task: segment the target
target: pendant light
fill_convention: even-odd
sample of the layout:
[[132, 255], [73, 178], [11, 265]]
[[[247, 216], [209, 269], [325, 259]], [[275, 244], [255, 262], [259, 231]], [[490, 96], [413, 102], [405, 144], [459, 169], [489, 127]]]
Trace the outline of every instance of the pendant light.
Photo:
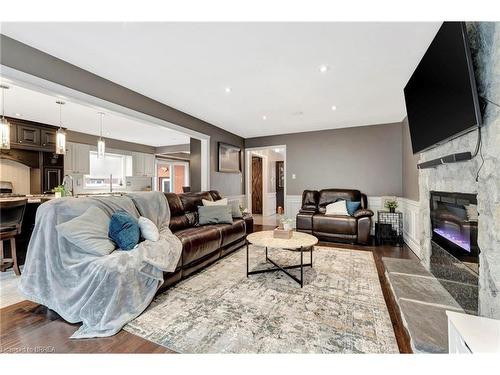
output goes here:
[[104, 158], [105, 152], [105, 141], [102, 137], [103, 118], [104, 114], [103, 112], [99, 112], [98, 114], [100, 115], [100, 135], [97, 144], [97, 158], [99, 159]]
[[4, 116], [5, 114], [4, 101], [5, 103], [5, 90], [9, 89], [9, 86], [2, 84], [0, 84], [0, 88], [2, 89], [2, 115], [0, 121], [0, 129], [1, 133], [0, 137], [0, 149], [10, 149], [10, 124]]
[[60, 126], [56, 133], [56, 154], [60, 154], [64, 155], [66, 152], [66, 133], [64, 129], [62, 127], [62, 106], [66, 103], [62, 101], [57, 101], [55, 102], [59, 105], [60, 119], [59, 124]]

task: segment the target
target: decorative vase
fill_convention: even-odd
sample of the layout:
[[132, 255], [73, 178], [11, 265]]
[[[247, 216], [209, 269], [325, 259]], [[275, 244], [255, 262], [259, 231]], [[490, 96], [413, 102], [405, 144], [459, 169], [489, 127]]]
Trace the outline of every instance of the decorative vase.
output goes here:
[[395, 209], [396, 208], [392, 207], [390, 208], [389, 209], [390, 214], [391, 213], [395, 213]]
[[55, 198], [61, 198], [62, 197], [62, 193], [60, 192], [55, 192]]
[[292, 228], [292, 227], [291, 223], [283, 223], [283, 229], [286, 230], [291, 230]]

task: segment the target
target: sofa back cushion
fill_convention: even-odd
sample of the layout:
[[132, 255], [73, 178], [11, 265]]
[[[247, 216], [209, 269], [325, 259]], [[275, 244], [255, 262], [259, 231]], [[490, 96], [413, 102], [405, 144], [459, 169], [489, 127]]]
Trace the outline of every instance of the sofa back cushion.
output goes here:
[[343, 189], [324, 189], [319, 191], [318, 210], [321, 213], [325, 213], [327, 205], [335, 202], [340, 199], [340, 200], [361, 201], [362, 195], [359, 190]]
[[213, 201], [212, 195], [208, 192], [193, 192], [189, 193], [179, 194], [179, 197], [182, 203], [183, 208], [185, 214], [192, 212], [197, 212], [199, 206], [203, 206], [202, 199]]
[[315, 212], [317, 209], [319, 194], [319, 192], [315, 190], [304, 190], [302, 196], [302, 203], [301, 210], [304, 211], [310, 211]]
[[171, 213], [170, 223], [169, 227], [174, 232], [198, 225], [198, 207], [203, 205], [202, 199], [210, 201], [219, 200], [221, 197], [218, 191], [212, 190], [213, 191], [201, 192], [193, 192], [180, 194], [170, 193], [164, 193], [167, 199]]

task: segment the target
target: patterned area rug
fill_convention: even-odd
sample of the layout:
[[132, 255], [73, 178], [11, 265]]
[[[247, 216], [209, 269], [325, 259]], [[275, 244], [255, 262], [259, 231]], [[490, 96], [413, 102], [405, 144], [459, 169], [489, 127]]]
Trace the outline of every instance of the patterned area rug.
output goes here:
[[[246, 277], [246, 252], [243, 248], [158, 296], [144, 313], [126, 326], [125, 330], [181, 353], [399, 353], [391, 322], [382, 293], [372, 252], [322, 247], [316, 246], [313, 257], [313, 268], [306, 268], [304, 289], [282, 272], [270, 272]], [[296, 264], [300, 261], [299, 253], [270, 248], [269, 257], [280, 264]], [[250, 245], [250, 269], [259, 269], [273, 266], [266, 262], [263, 249]], [[304, 255], [306, 263], [310, 255]]]

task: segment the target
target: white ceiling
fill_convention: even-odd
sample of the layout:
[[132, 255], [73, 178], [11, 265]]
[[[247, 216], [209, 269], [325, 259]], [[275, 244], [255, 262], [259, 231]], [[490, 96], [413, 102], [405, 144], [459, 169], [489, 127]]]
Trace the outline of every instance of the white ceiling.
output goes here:
[[[106, 111], [103, 120], [103, 137], [111, 138], [156, 147], [189, 143], [190, 137], [184, 134], [158, 125], [136, 120]], [[59, 125], [59, 105], [55, 103], [59, 99], [54, 95], [50, 95], [8, 83], [10, 88], [5, 91], [5, 115], [53, 125]], [[99, 115], [100, 109], [65, 100], [65, 104], [62, 108], [62, 115], [63, 127], [72, 130], [88, 134], [99, 135]]]
[[[440, 23], [356, 23], [352, 22], [312, 23], [109, 23], [3, 23], [1, 32], [11, 37], [129, 88], [244, 137], [248, 137], [401, 121], [406, 114], [402, 89], [439, 28]], [[318, 67], [325, 63], [330, 69], [322, 75]], [[230, 94], [224, 93], [227, 86], [232, 88]], [[333, 104], [338, 108], [335, 112], [331, 110]]]

